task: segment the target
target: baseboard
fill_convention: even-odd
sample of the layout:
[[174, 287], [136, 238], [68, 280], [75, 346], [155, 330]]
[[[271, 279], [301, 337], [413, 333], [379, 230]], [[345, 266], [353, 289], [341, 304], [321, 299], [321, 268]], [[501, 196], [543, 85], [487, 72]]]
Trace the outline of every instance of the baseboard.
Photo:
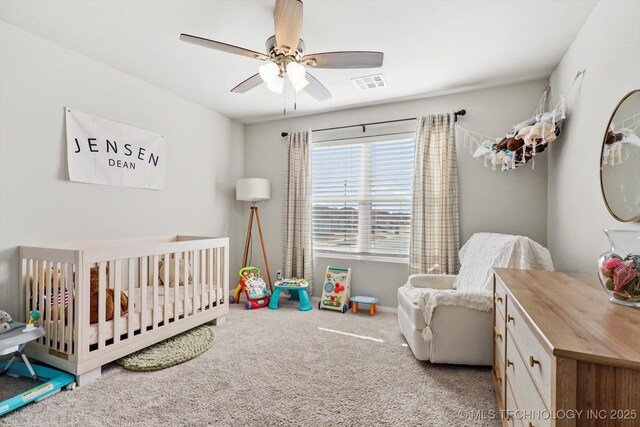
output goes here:
[[[397, 314], [398, 310], [397, 307], [391, 307], [383, 306], [378, 304], [376, 308], [377, 313], [378, 312], [382, 312], [393, 313]], [[314, 296], [310, 299], [314, 302], [313, 306], [316, 307], [318, 302], [320, 301], [320, 297]]]

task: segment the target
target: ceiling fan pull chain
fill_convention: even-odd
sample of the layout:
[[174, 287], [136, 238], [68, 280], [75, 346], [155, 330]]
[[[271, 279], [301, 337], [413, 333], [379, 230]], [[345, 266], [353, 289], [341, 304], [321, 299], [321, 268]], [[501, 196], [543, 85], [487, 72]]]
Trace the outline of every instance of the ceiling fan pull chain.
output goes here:
[[286, 84], [283, 91], [283, 116], [286, 116], [286, 91], [287, 93]]
[[294, 91], [294, 111], [297, 111], [297, 92]]

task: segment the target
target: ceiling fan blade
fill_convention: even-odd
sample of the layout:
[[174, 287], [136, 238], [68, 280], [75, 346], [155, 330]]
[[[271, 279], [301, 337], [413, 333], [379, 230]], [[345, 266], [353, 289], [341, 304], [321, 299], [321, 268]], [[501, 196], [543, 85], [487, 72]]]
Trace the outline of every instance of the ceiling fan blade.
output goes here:
[[301, 60], [305, 65], [316, 68], [348, 69], [367, 68], [377, 68], [382, 66], [384, 54], [382, 52], [360, 51], [342, 51], [340, 52], [329, 52], [305, 55]]
[[304, 89], [307, 93], [317, 100], [320, 101], [324, 101], [330, 99], [332, 96], [328, 89], [314, 77], [310, 74], [306, 73], [306, 77], [309, 83]]
[[236, 46], [212, 40], [196, 36], [185, 34], [184, 33], [180, 35], [180, 40], [193, 44], [229, 53], [253, 58], [261, 60], [268, 60], [268, 56], [265, 54]]
[[258, 72], [242, 82], [232, 89], [231, 92], [238, 93], [244, 93], [250, 90], [263, 83], [263, 81]]
[[276, 42], [277, 46], [286, 53], [288, 47], [292, 53], [297, 50], [300, 38], [302, 28], [303, 12], [303, 4], [301, 0], [276, 0], [274, 16], [274, 22]]

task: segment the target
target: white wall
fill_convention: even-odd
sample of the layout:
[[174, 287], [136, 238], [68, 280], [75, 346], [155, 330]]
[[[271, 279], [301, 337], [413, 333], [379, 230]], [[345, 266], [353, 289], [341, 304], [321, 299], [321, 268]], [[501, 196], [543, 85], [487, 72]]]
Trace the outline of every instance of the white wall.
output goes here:
[[604, 0], [599, 2], [550, 79], [554, 103], [568, 89], [577, 70], [586, 69], [583, 79], [574, 86], [567, 99], [568, 118], [563, 129], [563, 134], [559, 144], [554, 144], [549, 154], [548, 205], [548, 243], [558, 270], [595, 275], [597, 257], [608, 249], [608, 241], [602, 232], [602, 228], [640, 230], [639, 223], [620, 223], [609, 215], [601, 195], [599, 176], [599, 161], [602, 139], [611, 114], [617, 103], [627, 92], [640, 87], [640, 1], [608, 1]]
[[[225, 117], [69, 50], [4, 23], [0, 22], [0, 308], [16, 313], [20, 306], [18, 246], [51, 242], [137, 237], [176, 234], [227, 236], [239, 207], [234, 200], [234, 180], [242, 175], [244, 126]], [[65, 106], [160, 133], [165, 136], [168, 158], [166, 188], [160, 191], [81, 184], [68, 181], [64, 119]], [[239, 240], [231, 239], [231, 253], [234, 258], [241, 249]]]
[[[260, 204], [271, 266], [274, 273], [282, 264], [281, 233], [287, 157], [287, 145], [279, 132], [320, 128], [410, 117], [432, 113], [450, 112], [466, 107], [468, 115], [460, 119], [462, 125], [476, 131], [497, 137], [505, 133], [514, 124], [532, 115], [547, 84], [546, 79], [524, 83], [469, 92], [335, 112], [247, 125], [245, 131], [245, 155], [246, 163], [245, 176], [268, 178], [272, 183], [272, 200]], [[493, 171], [471, 157], [469, 150], [463, 146], [463, 138], [459, 136], [457, 145], [459, 166], [461, 225], [461, 237], [463, 242], [476, 232], [487, 231], [526, 235], [546, 245], [547, 179], [546, 156], [537, 157], [535, 171], [529, 165], [511, 173]], [[353, 268], [352, 293], [377, 295], [384, 306], [396, 306], [396, 289], [406, 281], [408, 269], [406, 264], [384, 263], [316, 258], [314, 279], [317, 296], [321, 290], [322, 278], [327, 265], [349, 266]], [[254, 260], [260, 253], [254, 250]], [[245, 211], [243, 221], [248, 218]]]

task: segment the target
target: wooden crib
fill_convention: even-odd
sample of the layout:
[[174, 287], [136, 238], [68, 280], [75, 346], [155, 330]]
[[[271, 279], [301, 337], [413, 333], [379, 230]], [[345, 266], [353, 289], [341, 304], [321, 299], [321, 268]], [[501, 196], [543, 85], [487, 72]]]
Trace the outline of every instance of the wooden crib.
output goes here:
[[[228, 269], [229, 261], [228, 238], [217, 238], [182, 236], [54, 245], [46, 247], [20, 247], [21, 273], [26, 313], [35, 309], [41, 312], [41, 323], [47, 335], [28, 347], [31, 357], [76, 375], [80, 385], [100, 376], [100, 366], [206, 322], [223, 318], [228, 312]], [[113, 318], [107, 319], [107, 305]]]

